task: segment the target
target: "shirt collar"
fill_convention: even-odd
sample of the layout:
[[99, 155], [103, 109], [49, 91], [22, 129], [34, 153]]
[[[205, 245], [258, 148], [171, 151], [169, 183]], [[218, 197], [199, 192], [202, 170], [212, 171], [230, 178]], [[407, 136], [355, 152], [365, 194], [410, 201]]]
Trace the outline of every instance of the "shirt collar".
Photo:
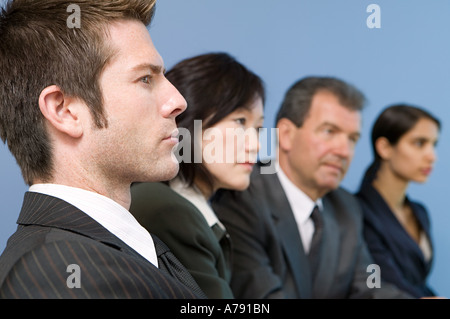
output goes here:
[[303, 224], [307, 221], [315, 205], [317, 205], [321, 211], [323, 207], [322, 200], [320, 197], [318, 200], [314, 201], [309, 197], [299, 188], [294, 184], [293, 184], [280, 167], [277, 173], [281, 184], [294, 214], [298, 223]]
[[36, 192], [56, 197], [65, 201], [76, 207], [95, 220], [113, 234], [157, 267], [158, 265], [156, 252], [152, 237], [146, 229], [140, 225], [131, 213], [122, 206], [108, 197], [86, 190], [69, 186], [56, 184], [34, 184], [29, 189], [30, 192]]
[[175, 191], [193, 204], [202, 214], [206, 220], [209, 226], [211, 227], [215, 224], [219, 224], [224, 230], [225, 228], [220, 222], [207, 200], [196, 186], [189, 187], [178, 178], [174, 178], [170, 183], [170, 187]]

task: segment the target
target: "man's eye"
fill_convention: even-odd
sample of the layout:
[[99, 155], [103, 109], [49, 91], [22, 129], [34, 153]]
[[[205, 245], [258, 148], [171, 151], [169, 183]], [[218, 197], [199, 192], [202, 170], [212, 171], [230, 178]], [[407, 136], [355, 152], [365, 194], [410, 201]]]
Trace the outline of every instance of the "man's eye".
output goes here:
[[350, 138], [350, 142], [351, 140], [354, 144], [358, 144], [357, 143], [359, 140], [359, 135], [358, 137], [354, 136], [351, 136]]
[[324, 128], [323, 131], [324, 133], [330, 135], [336, 132], [335, 131], [333, 128]]
[[151, 78], [148, 74], [147, 76], [142, 77], [141, 80], [143, 83], [150, 84]]

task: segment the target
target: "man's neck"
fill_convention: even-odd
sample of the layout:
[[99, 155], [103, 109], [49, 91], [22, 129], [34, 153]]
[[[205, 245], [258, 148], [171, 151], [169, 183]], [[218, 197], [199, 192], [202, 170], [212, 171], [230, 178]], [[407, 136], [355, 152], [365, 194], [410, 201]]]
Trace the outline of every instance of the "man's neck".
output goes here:
[[49, 181], [43, 181], [38, 179], [33, 182], [33, 184], [47, 184], [45, 183], [63, 185], [78, 188], [92, 192], [102, 195], [111, 199], [126, 209], [129, 210], [131, 203], [131, 193], [130, 188], [131, 184], [126, 187], [114, 187], [102, 186], [88, 180], [83, 180], [78, 177], [70, 180], [66, 178], [60, 178], [56, 177]]
[[280, 167], [283, 172], [290, 181], [298, 188], [310, 198], [314, 202], [323, 197], [326, 193], [313, 187], [309, 187], [304, 183], [303, 182], [301, 178], [290, 166], [285, 163], [281, 161], [280, 162]]

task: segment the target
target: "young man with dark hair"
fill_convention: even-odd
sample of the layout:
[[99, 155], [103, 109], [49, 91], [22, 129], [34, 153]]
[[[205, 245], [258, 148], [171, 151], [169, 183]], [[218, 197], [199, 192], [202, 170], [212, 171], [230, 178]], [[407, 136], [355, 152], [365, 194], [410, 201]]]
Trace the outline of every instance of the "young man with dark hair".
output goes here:
[[[159, 239], [149, 234], [129, 213], [131, 183], [137, 181], [158, 181], [173, 177], [178, 172], [178, 164], [173, 158], [172, 149], [177, 142], [175, 117], [186, 109], [186, 101], [164, 76], [164, 63], [153, 44], [147, 28], [153, 16], [155, 1], [122, 0], [118, 1], [100, 0], [37, 0], [33, 1], [15, 0], [7, 4], [0, 16], [0, 136], [15, 157], [30, 188], [25, 197], [16, 232], [12, 235], [0, 259], [0, 298], [189, 298], [204, 297], [203, 293], [187, 271]], [[69, 6], [79, 14], [79, 25], [71, 23]]]

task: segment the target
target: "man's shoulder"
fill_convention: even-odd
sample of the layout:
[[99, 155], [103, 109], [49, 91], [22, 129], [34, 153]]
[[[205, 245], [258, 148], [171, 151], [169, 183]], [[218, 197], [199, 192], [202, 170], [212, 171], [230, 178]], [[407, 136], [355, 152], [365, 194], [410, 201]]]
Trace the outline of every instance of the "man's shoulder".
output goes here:
[[342, 187], [338, 187], [337, 189], [333, 190], [328, 193], [323, 197], [323, 201], [329, 205], [334, 206], [335, 210], [348, 213], [352, 215], [361, 216], [362, 214], [360, 205], [357, 200], [354, 194], [350, 193], [348, 190]]
[[250, 192], [254, 189], [260, 190], [261, 189], [270, 189], [278, 185], [276, 182], [278, 178], [276, 173], [277, 173], [278, 166], [272, 161], [267, 162], [257, 162], [255, 165], [251, 174], [250, 184], [248, 188]]
[[355, 196], [349, 191], [345, 188], [341, 186], [340, 186], [336, 189], [331, 191], [324, 196], [325, 198], [329, 198], [347, 200], [355, 200]]
[[[122, 251], [119, 247], [109, 243], [104, 243], [86, 236], [69, 231], [52, 227], [32, 226], [21, 227], [10, 239], [6, 248], [0, 258], [0, 297], [9, 298], [107, 298], [150, 297], [149, 292], [154, 293], [161, 290], [155, 297], [164, 297], [166, 292], [160, 288], [167, 284], [167, 278], [148, 262]], [[80, 275], [81, 289], [72, 289], [73, 279], [76, 272]]]
[[[0, 257], [0, 287], [4, 282], [4, 280], [14, 272], [26, 270], [24, 267], [31, 262], [34, 264], [41, 264], [45, 268], [49, 265], [57, 266], [58, 262], [56, 261], [52, 252], [53, 250], [60, 251], [60, 256], [64, 255], [71, 249], [77, 249], [70, 246], [66, 246], [70, 243], [89, 241], [93, 241], [82, 236], [63, 230], [52, 227], [47, 227], [32, 225], [23, 226], [19, 225], [18, 229], [8, 240], [7, 245]], [[48, 259], [45, 263], [42, 258]]]
[[[49, 260], [59, 260], [61, 257], [77, 253], [77, 251], [89, 246], [94, 247], [100, 253], [113, 248], [86, 236], [62, 229], [51, 227], [32, 225], [24, 226], [20, 225], [18, 229], [8, 240], [7, 246], [0, 257], [0, 282], [7, 273], [16, 266], [17, 262], [23, 262], [30, 259], [38, 260], [42, 258]], [[59, 252], [57, 256], [51, 253], [53, 250]]]

